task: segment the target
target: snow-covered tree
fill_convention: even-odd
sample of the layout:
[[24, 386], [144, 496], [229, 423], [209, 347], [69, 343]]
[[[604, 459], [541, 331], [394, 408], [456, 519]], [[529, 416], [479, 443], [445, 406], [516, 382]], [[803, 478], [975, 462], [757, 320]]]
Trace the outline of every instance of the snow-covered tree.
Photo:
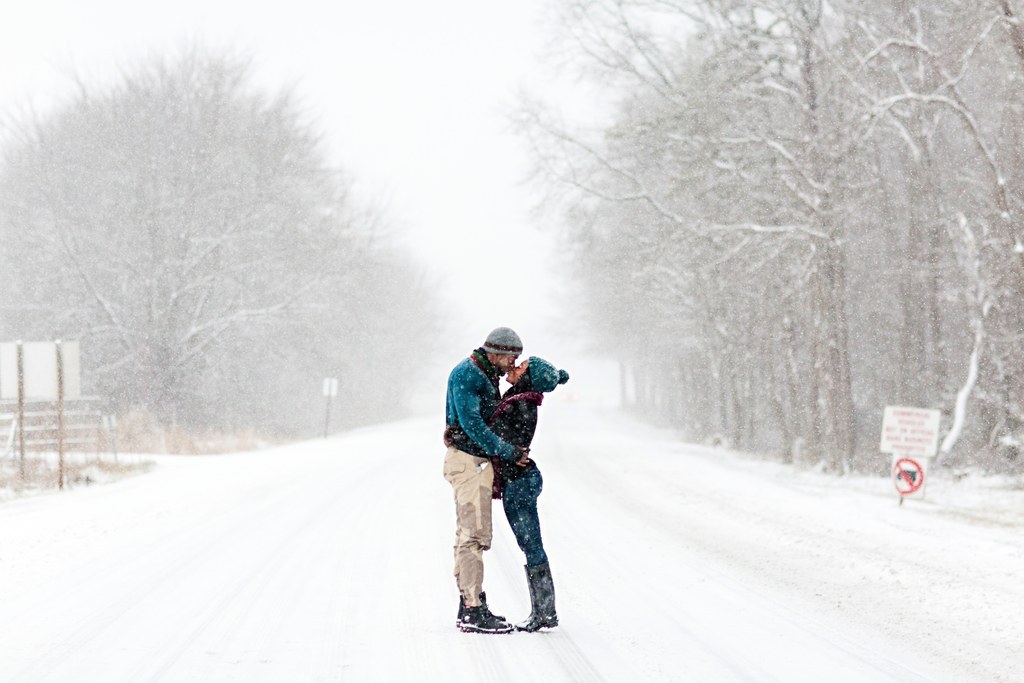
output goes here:
[[[269, 425], [282, 431], [301, 431], [322, 377], [339, 372], [344, 357], [354, 379], [373, 366], [390, 380], [386, 355], [395, 345], [369, 332], [397, 320], [414, 329], [428, 325], [429, 304], [402, 261], [380, 238], [381, 217], [355, 202], [347, 177], [326, 162], [318, 133], [289, 91], [271, 95], [256, 87], [246, 61], [193, 48], [175, 59], [156, 58], [128, 71], [112, 87], [82, 87], [75, 98], [44, 117], [18, 119], [5, 136], [1, 182], [0, 236], [4, 277], [2, 329], [7, 337], [80, 339], [90, 386], [121, 410], [142, 406], [165, 420], [212, 426]], [[368, 383], [356, 405], [396, 405], [395, 385], [385, 391]]]
[[1013, 0], [858, 2], [842, 0], [581, 0], [560, 4], [563, 43], [575, 46], [560, 58], [604, 86], [615, 115], [595, 129], [564, 123], [534, 102], [523, 107], [522, 124], [534, 146], [540, 172], [566, 189], [560, 198], [582, 268], [615, 263], [617, 268], [584, 272], [595, 326], [607, 325], [608, 342], [635, 371], [637, 405], [687, 425], [697, 437], [720, 435], [742, 446], [809, 458], [835, 471], [848, 471], [860, 452], [864, 463], [880, 462], [874, 450], [883, 405], [896, 403], [941, 407], [950, 428], [973, 405], [970, 447], [1012, 443], [1021, 432], [1022, 350], [1021, 144], [1021, 20]]

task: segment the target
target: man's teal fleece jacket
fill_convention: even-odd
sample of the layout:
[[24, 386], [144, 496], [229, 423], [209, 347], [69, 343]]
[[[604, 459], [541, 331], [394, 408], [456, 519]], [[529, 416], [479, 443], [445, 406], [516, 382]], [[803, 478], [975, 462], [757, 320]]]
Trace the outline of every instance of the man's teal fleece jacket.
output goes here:
[[486, 418], [490, 417], [501, 398], [498, 387], [494, 385], [481, 368], [476, 365], [470, 357], [457, 364], [448, 378], [446, 409], [446, 425], [458, 425], [482, 452], [473, 455], [496, 456], [506, 460], [513, 460], [517, 453], [516, 447], [498, 437], [486, 424]]

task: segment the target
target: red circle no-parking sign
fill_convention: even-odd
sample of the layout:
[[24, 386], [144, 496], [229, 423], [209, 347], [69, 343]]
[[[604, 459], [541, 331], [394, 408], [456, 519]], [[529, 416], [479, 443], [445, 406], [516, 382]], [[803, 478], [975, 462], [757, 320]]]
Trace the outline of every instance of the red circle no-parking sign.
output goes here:
[[901, 496], [911, 494], [920, 489], [924, 482], [924, 471], [922, 466], [917, 462], [909, 458], [900, 458], [895, 463], [893, 469], [894, 482], [897, 490]]

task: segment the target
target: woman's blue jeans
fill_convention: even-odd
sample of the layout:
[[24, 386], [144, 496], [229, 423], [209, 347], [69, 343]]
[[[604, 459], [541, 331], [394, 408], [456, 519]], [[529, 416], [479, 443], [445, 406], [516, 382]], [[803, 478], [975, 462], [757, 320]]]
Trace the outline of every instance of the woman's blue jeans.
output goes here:
[[527, 567], [537, 566], [547, 562], [547, 556], [543, 548], [537, 504], [543, 485], [542, 477], [539, 469], [534, 467], [522, 476], [514, 480], [504, 482], [503, 487], [502, 500], [505, 513], [519, 546], [525, 554]]

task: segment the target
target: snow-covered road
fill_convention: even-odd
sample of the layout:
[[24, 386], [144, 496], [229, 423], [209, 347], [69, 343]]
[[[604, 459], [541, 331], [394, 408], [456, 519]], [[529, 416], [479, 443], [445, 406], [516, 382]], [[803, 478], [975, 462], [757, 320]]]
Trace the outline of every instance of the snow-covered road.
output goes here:
[[[970, 516], [941, 502], [953, 494], [936, 487], [929, 500], [898, 507], [890, 483], [881, 480], [829, 478], [678, 442], [670, 435], [619, 415], [554, 401], [546, 402], [533, 452], [546, 477], [540, 512], [563, 626], [550, 632], [496, 636], [461, 634], [453, 626], [457, 598], [450, 568], [454, 517], [450, 489], [441, 476], [440, 420], [413, 420], [253, 454], [159, 458], [156, 470], [115, 483], [0, 504], [0, 679], [7, 681], [917, 681], [1024, 681], [1021, 510], [998, 508], [1024, 502], [1021, 492], [1008, 492], [986, 516]], [[530, 612], [521, 557], [497, 504], [495, 548], [487, 554], [485, 587], [493, 610], [517, 621]]]

